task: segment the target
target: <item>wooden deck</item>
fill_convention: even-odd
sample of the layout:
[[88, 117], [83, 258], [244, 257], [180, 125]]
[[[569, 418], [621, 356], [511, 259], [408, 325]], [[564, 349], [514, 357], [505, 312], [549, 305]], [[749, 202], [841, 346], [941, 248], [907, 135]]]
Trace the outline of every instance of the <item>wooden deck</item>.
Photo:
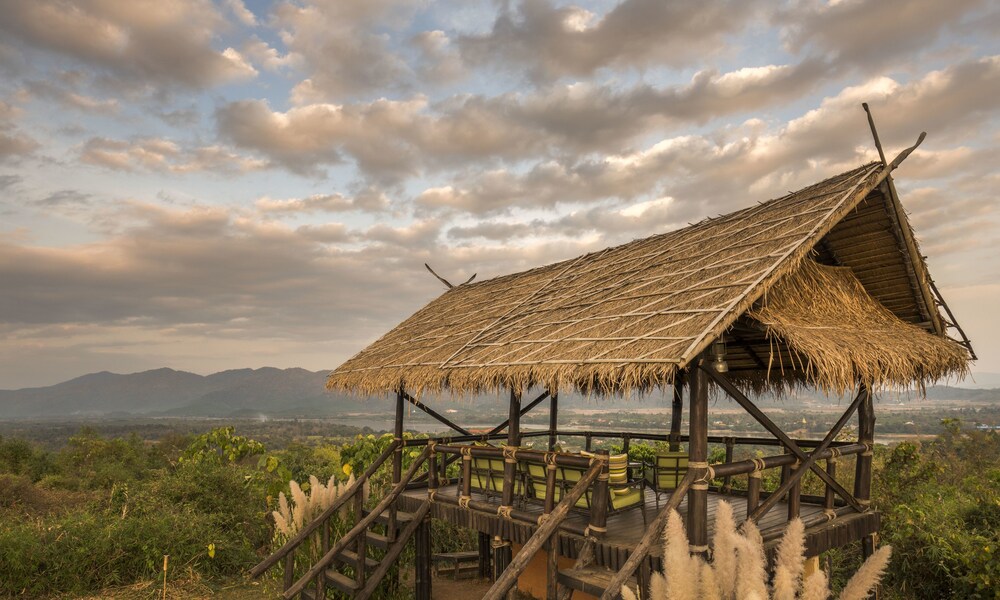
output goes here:
[[[667, 494], [661, 494], [658, 503], [654, 492], [647, 490], [643, 506], [608, 515], [607, 531], [594, 548], [598, 564], [613, 569], [619, 568], [647, 530], [647, 525], [669, 499]], [[806, 546], [808, 555], [814, 555], [831, 548], [841, 546], [878, 531], [879, 515], [875, 510], [861, 514], [854, 513], [837, 517], [807, 530]], [[501, 518], [494, 514], [464, 509], [436, 501], [431, 508], [431, 516], [522, 544], [530, 537], [537, 526]], [[726, 500], [732, 505], [737, 523], [741, 523], [746, 517], [746, 499], [741, 496], [710, 492], [708, 506], [709, 540], [714, 536], [714, 517], [719, 501]], [[780, 502], [758, 523], [766, 539], [769, 532], [777, 534], [783, 531], [787, 518], [787, 503]], [[400, 497], [400, 509], [414, 511], [427, 496], [427, 489], [405, 491]], [[560, 555], [575, 557], [579, 549], [580, 536], [560, 532]], [[803, 519], [823, 513], [823, 506], [802, 502], [800, 512]], [[566, 520], [582, 527], [587, 524], [590, 515], [574, 511]], [[482, 494], [473, 492], [472, 498], [500, 506], [500, 498], [495, 495], [489, 498]], [[438, 495], [458, 496], [457, 484], [438, 488]], [[651, 554], [652, 566], [658, 568], [662, 548], [657, 544]], [[524, 511], [542, 513], [541, 504], [528, 502], [521, 507]], [[686, 516], [687, 504], [686, 498], [680, 505], [679, 511], [682, 517]]]

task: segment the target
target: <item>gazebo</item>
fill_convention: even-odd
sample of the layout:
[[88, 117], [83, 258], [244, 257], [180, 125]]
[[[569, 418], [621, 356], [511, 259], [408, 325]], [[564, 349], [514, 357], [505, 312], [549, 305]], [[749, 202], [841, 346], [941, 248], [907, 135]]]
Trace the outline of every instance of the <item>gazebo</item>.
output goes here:
[[[286, 597], [331, 586], [363, 598], [382, 567], [354, 569], [354, 579], [330, 572], [349, 549], [364, 558], [371, 526], [385, 522], [385, 562], [413, 534], [417, 545], [416, 597], [430, 598], [430, 517], [479, 530], [481, 572], [496, 579], [488, 598], [501, 598], [516, 584], [533, 595], [555, 598], [575, 593], [614, 598], [629, 581], [642, 584], [659, 560], [657, 543], [669, 509], [679, 509], [685, 518], [692, 552], [709, 552], [714, 505], [727, 498], [744, 518], [758, 522], [766, 540], [778, 538], [791, 518], [801, 517], [806, 523], [808, 556], [861, 539], [866, 555], [874, 550], [880, 515], [870, 504], [871, 461], [874, 432], [873, 391], [918, 386], [965, 372], [974, 351], [932, 282], [890, 175], [917, 145], [892, 160], [869, 163], [782, 197], [683, 228], [527, 271], [453, 287], [332, 372], [327, 387], [363, 395], [392, 394], [396, 399], [395, 442], [370, 471], [391, 460], [394, 489], [342, 539], [297, 582], [287, 581]], [[559, 432], [558, 396], [569, 389], [595, 395], [666, 392], [673, 413], [669, 432]], [[663, 503], [648, 488], [625, 499], [630, 477], [607, 452], [562, 453], [555, 445], [557, 435], [596, 437], [621, 439], [626, 450], [634, 440], [687, 444]], [[793, 440], [751, 399], [755, 393], [784, 391], [803, 386], [852, 395], [852, 400], [822, 440]], [[443, 391], [453, 396], [499, 390], [509, 395], [509, 418], [487, 434], [474, 435], [420, 400]], [[764, 427], [771, 437], [715, 437], [708, 434], [709, 393], [731, 398]], [[404, 413], [411, 403], [456, 431], [448, 439], [404, 440]], [[520, 416], [547, 400], [550, 427], [535, 431], [521, 430]], [[734, 448], [742, 445], [779, 447], [781, 454], [735, 461]], [[824, 496], [802, 494], [802, 476], [811, 471], [824, 483]], [[837, 481], [837, 464], [854, 462], [854, 486], [850, 491]], [[406, 445], [424, 446], [419, 459], [403, 474], [401, 452]], [[761, 474], [771, 468], [782, 472], [778, 489], [761, 490]], [[858, 422], [857, 440], [836, 439], [855, 412]], [[709, 443], [726, 446], [726, 461], [709, 465]], [[545, 449], [526, 449], [521, 443], [536, 436], [548, 441]], [[458, 479], [444, 479], [446, 465], [461, 459]], [[688, 398], [689, 432], [680, 432], [683, 398]], [[293, 553], [291, 541], [270, 564]], [[731, 483], [746, 476], [739, 491]]]

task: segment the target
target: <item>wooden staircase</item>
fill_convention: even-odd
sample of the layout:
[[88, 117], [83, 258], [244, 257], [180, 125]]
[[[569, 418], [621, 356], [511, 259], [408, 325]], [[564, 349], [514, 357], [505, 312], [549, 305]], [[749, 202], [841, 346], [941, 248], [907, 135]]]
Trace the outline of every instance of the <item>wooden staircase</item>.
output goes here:
[[[326, 600], [330, 591], [335, 596], [363, 600], [372, 596], [394, 566], [410, 538], [421, 528], [429, 527], [430, 502], [424, 501], [414, 514], [397, 510], [397, 498], [429, 455], [426, 448], [403, 475], [399, 476], [400, 442], [395, 440], [351, 487], [318, 517], [278, 550], [250, 571], [251, 577], [258, 577], [279, 562], [284, 562], [284, 599]], [[393, 461], [395, 484], [390, 492], [371, 510], [364, 509], [361, 491], [366, 481], [391, 456]], [[296, 552], [309, 540], [321, 539], [322, 556], [308, 567], [304, 574], [295, 580]], [[330, 519], [349, 501], [353, 501], [355, 523], [349, 531], [337, 540], [331, 540]], [[305, 554], [299, 553], [299, 560], [308, 559]]]

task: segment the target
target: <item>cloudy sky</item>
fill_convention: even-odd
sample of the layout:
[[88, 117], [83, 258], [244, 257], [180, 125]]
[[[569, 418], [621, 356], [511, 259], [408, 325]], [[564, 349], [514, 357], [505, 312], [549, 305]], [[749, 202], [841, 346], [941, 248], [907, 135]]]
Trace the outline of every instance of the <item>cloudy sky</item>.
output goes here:
[[875, 158], [861, 102], [870, 102], [890, 156], [928, 131], [926, 143], [897, 171], [898, 186], [937, 282], [979, 350], [978, 371], [1000, 371], [1000, 283], [998, 177], [1000, 154], [1000, 10], [995, 2], [972, 0], [719, 1], [261, 0], [0, 0], [0, 388], [46, 385], [95, 370], [129, 372], [165, 366], [205, 373], [228, 368], [265, 366], [331, 369], [444, 290], [422, 267], [425, 261], [454, 282], [508, 273], [676, 227], [774, 197]]

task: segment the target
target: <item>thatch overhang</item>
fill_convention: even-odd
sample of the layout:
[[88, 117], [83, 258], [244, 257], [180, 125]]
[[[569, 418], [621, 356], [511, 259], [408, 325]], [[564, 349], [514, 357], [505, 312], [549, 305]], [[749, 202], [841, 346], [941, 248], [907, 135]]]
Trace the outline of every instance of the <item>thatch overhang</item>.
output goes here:
[[[875, 385], [905, 386], [964, 371], [970, 354], [946, 334], [928, 285], [929, 275], [887, 178], [900, 159], [889, 165], [870, 163], [780, 198], [684, 228], [527, 271], [454, 287], [336, 369], [329, 377], [328, 388], [368, 394], [408, 389], [412, 392], [449, 390], [457, 394], [534, 386], [615, 393], [667, 385], [719, 336], [725, 334], [732, 378], [750, 388], [775, 388], [809, 382], [834, 391], [853, 387], [859, 379]], [[933, 352], [909, 351], [904, 343], [858, 344], [848, 352], [834, 347], [838, 339], [825, 330], [801, 326], [801, 320], [823, 316], [820, 326], [849, 329], [852, 342], [870, 337], [905, 340]], [[832, 298], [851, 298], [837, 312], [835, 300], [812, 313], [790, 300], [789, 289], [820, 295], [827, 284]], [[815, 262], [848, 268], [831, 275]], [[862, 318], [864, 312], [881, 307], [873, 321]]]

